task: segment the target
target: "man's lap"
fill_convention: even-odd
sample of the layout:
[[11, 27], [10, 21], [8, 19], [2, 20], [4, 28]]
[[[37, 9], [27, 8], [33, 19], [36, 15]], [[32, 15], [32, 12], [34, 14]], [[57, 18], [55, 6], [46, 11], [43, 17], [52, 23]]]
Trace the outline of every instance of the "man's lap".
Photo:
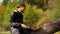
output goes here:
[[20, 33], [19, 29], [12, 27], [11, 28], [11, 33], [14, 34], [20, 34]]
[[11, 27], [11, 33], [14, 34], [30, 34], [30, 29], [29, 29], [17, 28]]

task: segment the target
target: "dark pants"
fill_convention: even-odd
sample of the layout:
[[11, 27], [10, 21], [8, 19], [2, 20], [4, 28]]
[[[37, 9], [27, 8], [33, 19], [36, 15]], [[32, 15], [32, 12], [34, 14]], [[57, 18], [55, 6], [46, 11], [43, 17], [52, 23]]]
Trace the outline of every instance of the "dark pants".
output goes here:
[[30, 29], [27, 29], [16, 27], [11, 27], [11, 33], [14, 34], [31, 34], [29, 33], [33, 30]]

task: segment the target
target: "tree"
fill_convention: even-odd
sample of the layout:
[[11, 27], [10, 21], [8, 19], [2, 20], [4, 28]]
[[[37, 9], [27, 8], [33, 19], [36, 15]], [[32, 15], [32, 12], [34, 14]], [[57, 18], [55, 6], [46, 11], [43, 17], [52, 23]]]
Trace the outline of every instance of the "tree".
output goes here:
[[45, 0], [27, 0], [28, 3], [32, 5], [36, 5], [38, 8], [42, 8], [44, 11], [46, 9], [47, 3], [49, 1]]
[[4, 7], [7, 6], [9, 0], [3, 0], [3, 3], [2, 4]]

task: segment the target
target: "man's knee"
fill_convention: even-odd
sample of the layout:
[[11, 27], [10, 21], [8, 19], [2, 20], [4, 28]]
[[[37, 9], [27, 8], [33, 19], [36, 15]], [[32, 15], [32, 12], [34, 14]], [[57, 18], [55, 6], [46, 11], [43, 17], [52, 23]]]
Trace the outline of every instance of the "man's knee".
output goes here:
[[11, 33], [14, 34], [20, 34], [19, 30], [15, 28], [12, 27], [11, 29]]

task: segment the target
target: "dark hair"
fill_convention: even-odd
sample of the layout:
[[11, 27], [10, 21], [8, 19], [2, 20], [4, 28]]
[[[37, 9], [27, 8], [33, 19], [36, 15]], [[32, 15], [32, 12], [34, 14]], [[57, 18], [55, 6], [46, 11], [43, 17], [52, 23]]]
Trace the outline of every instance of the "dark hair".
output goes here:
[[17, 8], [21, 7], [25, 7], [27, 6], [23, 3], [19, 5], [18, 4]]

